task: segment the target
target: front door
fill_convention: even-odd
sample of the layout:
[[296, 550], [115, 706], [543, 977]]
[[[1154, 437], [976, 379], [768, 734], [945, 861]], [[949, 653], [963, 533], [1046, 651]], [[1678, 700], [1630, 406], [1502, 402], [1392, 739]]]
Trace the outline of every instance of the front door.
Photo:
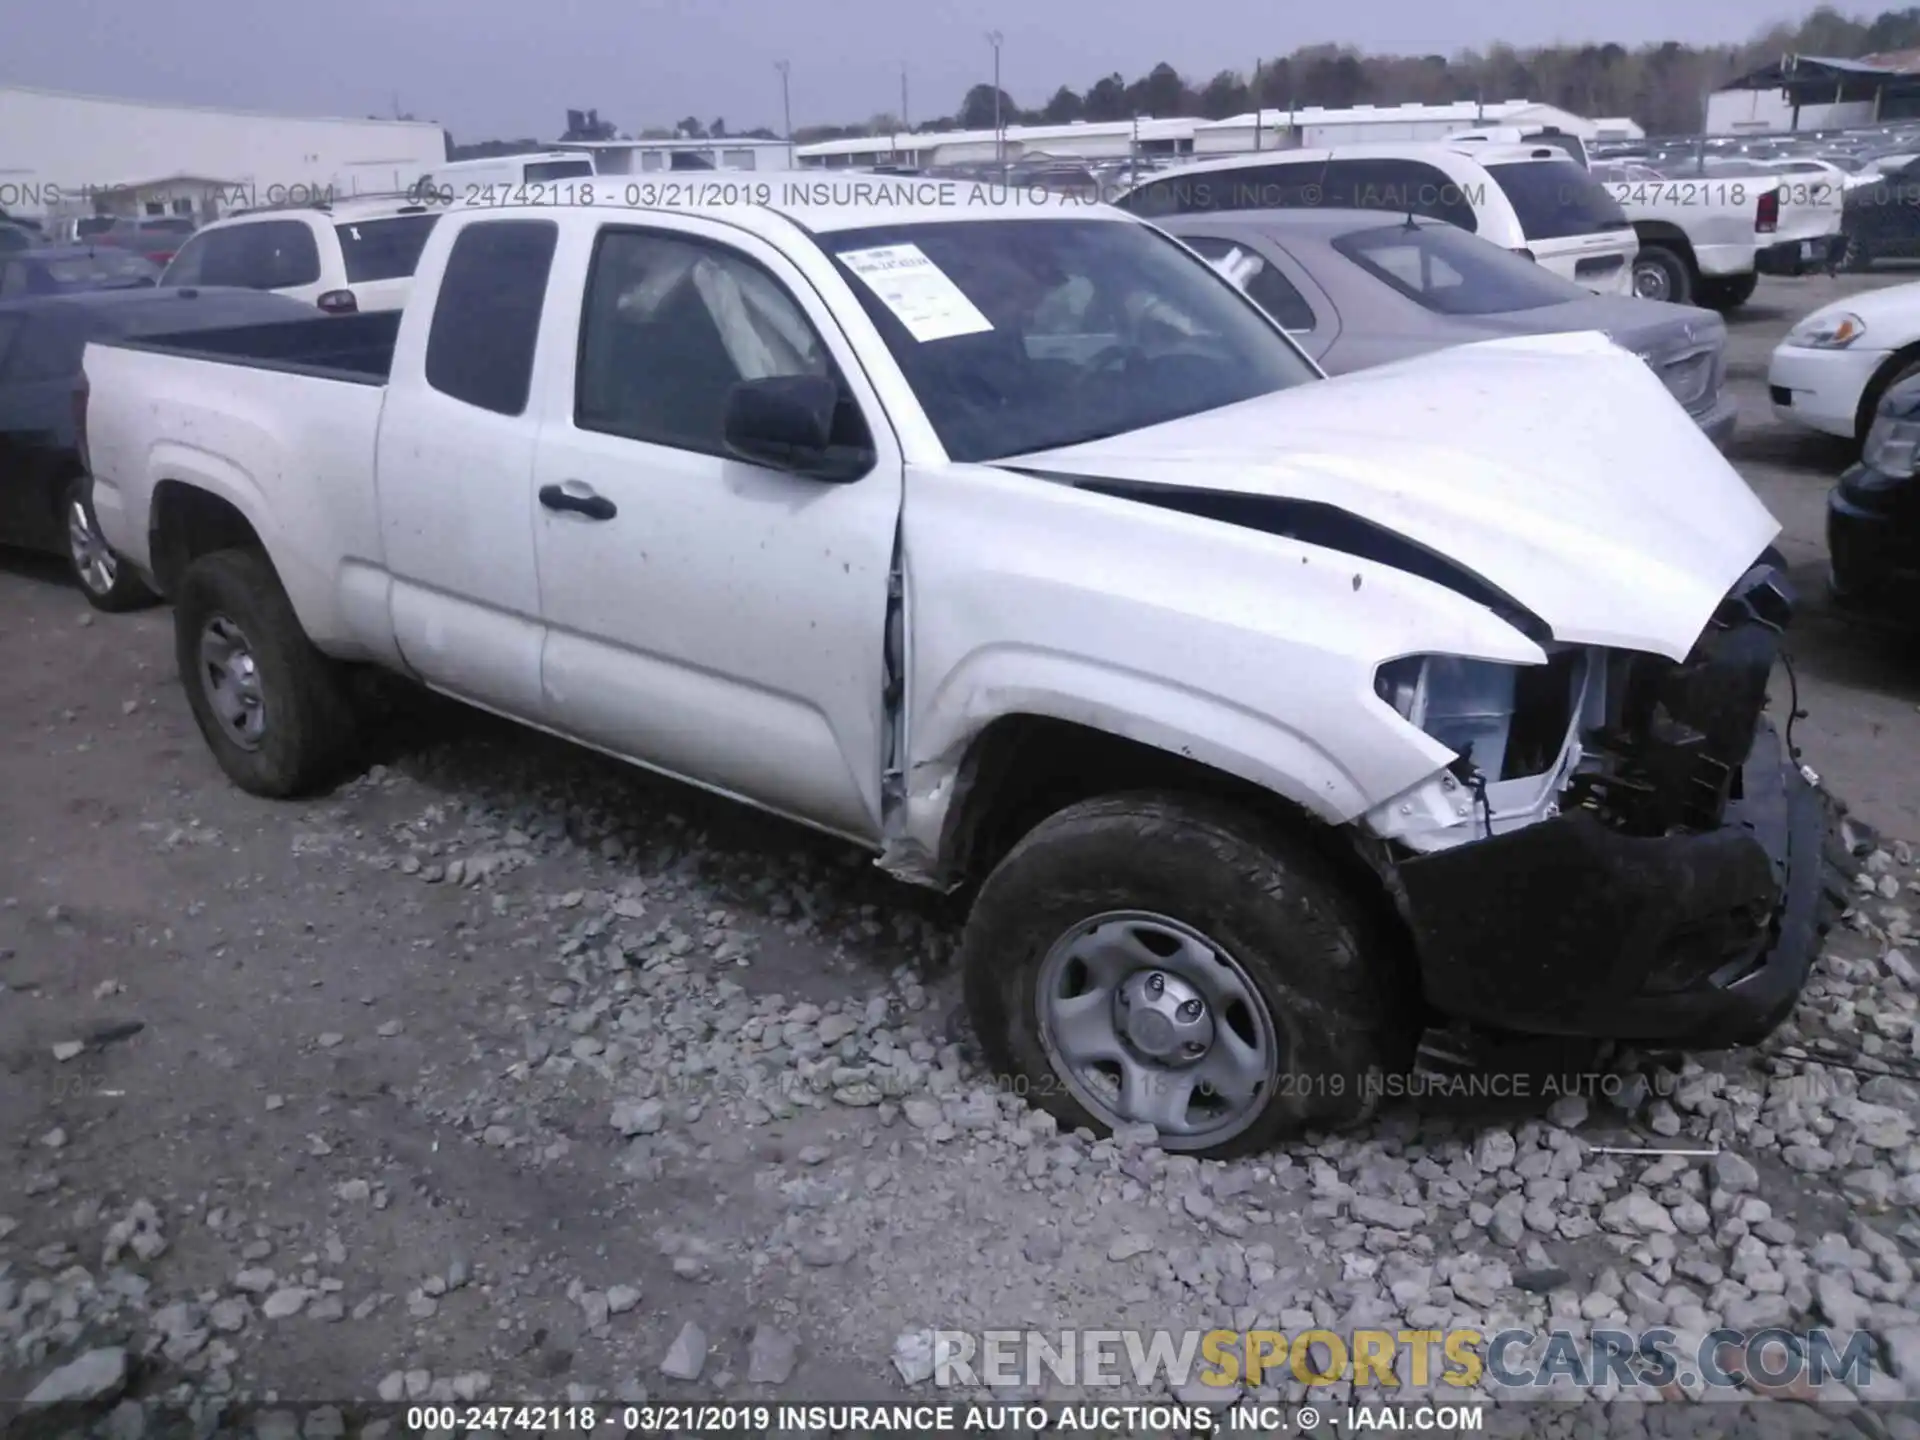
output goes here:
[[[731, 227], [683, 216], [658, 229], [607, 225], [589, 253], [565, 255], [554, 293], [583, 297], [573, 383], [553, 386], [535, 461], [535, 537], [546, 638], [541, 670], [548, 712], [559, 729], [624, 756], [862, 840], [878, 836], [889, 578], [901, 498], [901, 457], [874, 396], [824, 303], [778, 251]], [[797, 373], [835, 375], [844, 391], [838, 438], [872, 444], [876, 461], [863, 478], [841, 485], [801, 478], [730, 457], [721, 436], [729, 390], [742, 380]]]

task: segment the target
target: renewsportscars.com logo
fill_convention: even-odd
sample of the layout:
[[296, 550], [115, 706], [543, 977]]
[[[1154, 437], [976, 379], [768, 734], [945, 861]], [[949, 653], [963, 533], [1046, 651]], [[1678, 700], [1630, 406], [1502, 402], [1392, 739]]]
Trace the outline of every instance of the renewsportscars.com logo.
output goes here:
[[1860, 1331], [1718, 1330], [1698, 1333], [1658, 1327], [1641, 1330], [1454, 1330], [1382, 1329], [1279, 1331], [933, 1331], [931, 1378], [937, 1387], [1165, 1387], [1177, 1391], [1189, 1385], [1229, 1390], [1296, 1384], [1385, 1391], [1434, 1386], [1507, 1393], [1616, 1384], [1626, 1390], [1822, 1387], [1835, 1381], [1857, 1389], [1873, 1377], [1877, 1354], [1872, 1336]]

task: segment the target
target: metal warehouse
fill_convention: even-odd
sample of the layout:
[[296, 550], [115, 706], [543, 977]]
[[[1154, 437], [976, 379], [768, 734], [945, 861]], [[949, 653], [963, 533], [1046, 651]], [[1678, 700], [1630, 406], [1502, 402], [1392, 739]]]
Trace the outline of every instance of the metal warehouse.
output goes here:
[[26, 216], [80, 213], [177, 214], [204, 220], [226, 210], [321, 192], [343, 193], [403, 190], [446, 159], [445, 135], [439, 124], [372, 119], [304, 118], [71, 94], [16, 86], [0, 86], [0, 209]]

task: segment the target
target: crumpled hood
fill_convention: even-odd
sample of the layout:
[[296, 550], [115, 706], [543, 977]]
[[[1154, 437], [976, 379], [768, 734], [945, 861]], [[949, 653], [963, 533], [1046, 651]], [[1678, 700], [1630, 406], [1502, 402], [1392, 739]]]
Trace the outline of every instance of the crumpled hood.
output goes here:
[[1560, 641], [1643, 650], [1683, 659], [1723, 597], [1779, 531], [1778, 523], [1647, 366], [1597, 333], [1585, 332], [1485, 341], [1323, 381], [1114, 437], [1001, 460], [1005, 467], [1059, 476], [1310, 501], [1337, 508], [1451, 559], [1535, 613]]

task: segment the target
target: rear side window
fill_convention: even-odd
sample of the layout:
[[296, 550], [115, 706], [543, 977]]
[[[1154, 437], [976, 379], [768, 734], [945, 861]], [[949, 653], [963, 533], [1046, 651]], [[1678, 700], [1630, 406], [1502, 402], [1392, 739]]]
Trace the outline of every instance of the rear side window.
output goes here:
[[526, 164], [524, 168], [524, 181], [535, 183], [546, 182], [572, 178], [589, 177], [595, 174], [592, 162], [588, 159], [575, 160], [536, 162]]
[[415, 272], [420, 254], [438, 218], [434, 215], [418, 215], [340, 224], [335, 227], [341, 248], [348, 282], [357, 283], [410, 277]]
[[170, 261], [162, 282], [168, 285], [228, 286], [262, 290], [293, 288], [316, 283], [320, 278], [320, 260], [313, 234], [304, 221], [286, 220], [243, 223], [202, 232], [189, 239]]
[[1474, 206], [1482, 200], [1473, 187], [1456, 182], [1435, 166], [1415, 159], [1332, 159], [1239, 167], [1192, 176], [1170, 175], [1121, 200], [1121, 206], [1145, 217], [1274, 208], [1350, 208], [1397, 211], [1438, 219], [1470, 231], [1477, 229]]
[[557, 227], [549, 221], [491, 220], [469, 224], [454, 241], [440, 284], [426, 352], [425, 372], [428, 385], [453, 398], [506, 416], [525, 412], [549, 271], [557, 242]]
[[1293, 332], [1312, 332], [1316, 325], [1316, 318], [1308, 301], [1280, 269], [1251, 247], [1229, 238], [1217, 236], [1180, 236], [1183, 241], [1231, 279], [1280, 326]]
[[1561, 239], [1629, 228], [1629, 223], [1619, 202], [1586, 170], [1570, 160], [1511, 162], [1491, 165], [1487, 168], [1512, 204], [1527, 240]]
[[1333, 248], [1368, 274], [1434, 313], [1450, 315], [1487, 315], [1529, 310], [1591, 298], [1586, 290], [1492, 243], [1445, 225], [1411, 225], [1402, 224], [1349, 232], [1333, 240]]

